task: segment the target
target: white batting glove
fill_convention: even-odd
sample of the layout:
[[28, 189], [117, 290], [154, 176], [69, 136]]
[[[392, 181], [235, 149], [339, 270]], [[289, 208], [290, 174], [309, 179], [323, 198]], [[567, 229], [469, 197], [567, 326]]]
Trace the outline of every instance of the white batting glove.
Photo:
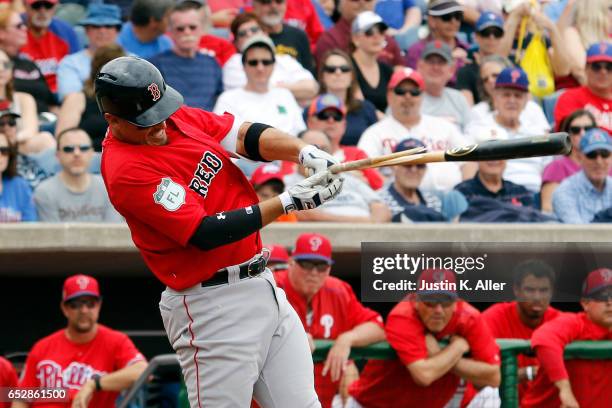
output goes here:
[[299, 156], [299, 161], [306, 169], [307, 176], [311, 176], [317, 173], [326, 171], [328, 167], [329, 167], [340, 162], [331, 155], [313, 145], [308, 145], [301, 149]]
[[283, 205], [285, 214], [297, 210], [306, 210], [315, 208], [330, 200], [334, 199], [341, 191], [344, 179], [337, 175], [333, 175], [326, 171], [311, 176], [292, 186], [285, 192], [279, 196]]

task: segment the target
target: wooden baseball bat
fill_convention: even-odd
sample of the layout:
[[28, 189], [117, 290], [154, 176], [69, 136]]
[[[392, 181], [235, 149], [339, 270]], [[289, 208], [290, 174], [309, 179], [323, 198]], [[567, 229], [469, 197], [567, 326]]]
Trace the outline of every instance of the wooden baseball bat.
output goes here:
[[377, 167], [377, 164], [385, 161], [409, 156], [415, 154], [425, 152], [425, 147], [418, 147], [412, 149], [380, 156], [352, 161], [333, 165], [327, 169], [332, 173], [337, 173], [368, 168]]
[[354, 170], [399, 165], [409, 165], [431, 163], [435, 162], [503, 160], [553, 155], [565, 155], [571, 151], [571, 142], [568, 134], [563, 132], [545, 135], [521, 138], [510, 140], [496, 140], [484, 142], [480, 144], [473, 144], [443, 151], [437, 151], [413, 154], [409, 156], [378, 160], [373, 164], [366, 167], [350, 168]]

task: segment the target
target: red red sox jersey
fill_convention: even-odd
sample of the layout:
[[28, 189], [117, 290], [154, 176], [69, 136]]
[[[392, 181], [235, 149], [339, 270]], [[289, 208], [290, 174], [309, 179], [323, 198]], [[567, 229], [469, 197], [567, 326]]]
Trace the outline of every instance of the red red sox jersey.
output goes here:
[[[308, 307], [305, 299], [295, 291], [289, 280], [287, 271], [282, 271], [275, 274], [277, 285], [285, 290], [288, 300], [298, 314], [307, 333], [311, 334], [314, 339], [335, 339], [341, 334], [365, 322], [374, 322], [382, 326], [382, 318], [378, 313], [362, 305], [357, 298], [349, 284], [331, 276], [326, 279], [324, 285], [314, 296], [311, 301], [312, 319], [307, 319]], [[329, 374], [322, 376], [323, 363], [316, 363], [315, 368], [315, 387], [321, 403], [324, 408], [330, 407], [334, 396], [337, 393], [339, 382], [332, 382]]]
[[[67, 339], [64, 328], [42, 339], [36, 343], [28, 355], [19, 387], [67, 388], [71, 401], [86, 381], [94, 374], [104, 375], [121, 369], [131, 364], [145, 359], [126, 335], [99, 324], [98, 323], [96, 336], [92, 341], [82, 344], [75, 343]], [[118, 392], [95, 392], [88, 407], [112, 407], [117, 397]], [[49, 408], [53, 407], [62, 408], [69, 407], [70, 403], [56, 403], [34, 403], [30, 406]]]
[[101, 167], [110, 200], [116, 209], [127, 221], [135, 244], [139, 249], [146, 263], [159, 280], [175, 290], [183, 290], [209, 278], [219, 269], [249, 260], [262, 249], [260, 235], [256, 232], [238, 241], [210, 250], [203, 250], [187, 243], [205, 216], [215, 216], [220, 219], [224, 218], [223, 212], [246, 207], [247, 213], [258, 200], [256, 194], [241, 170], [233, 164], [228, 154], [220, 143], [229, 133], [235, 133], [233, 116], [229, 114], [218, 115], [198, 109], [183, 106], [166, 121], [168, 144], [161, 146], [134, 145], [118, 141], [109, 130], [104, 142]]
[[564, 362], [563, 351], [567, 344], [579, 340], [612, 340], [612, 331], [594, 323], [583, 313], [563, 313], [557, 318], [544, 324], [535, 331], [531, 340], [531, 345], [535, 350], [540, 363], [540, 369], [531, 388], [522, 400], [522, 407], [552, 408], [561, 406], [558, 396], [558, 390], [553, 382], [565, 379], [569, 379], [573, 393], [580, 407], [597, 408], [609, 407], [612, 400], [612, 360], [589, 360], [571, 359]]
[[[0, 388], [7, 387], [13, 388], [17, 387], [18, 382], [18, 378], [15, 369], [11, 363], [11, 362], [0, 356]], [[4, 402], [0, 401], [0, 408], [8, 408], [11, 406], [11, 402]]]
[[[417, 361], [428, 358], [425, 340], [427, 330], [418, 315], [412, 301], [402, 301], [390, 312], [385, 329], [388, 342], [398, 354], [398, 360], [369, 360], [358, 380], [349, 387], [350, 394], [363, 406], [369, 408], [398, 408], [423, 404], [429, 408], [444, 407], [454, 394], [459, 383], [459, 377], [451, 373], [446, 374], [427, 387], [420, 386], [415, 383], [406, 366]], [[434, 336], [440, 341], [454, 335], [463, 336], [468, 342], [472, 359], [492, 364], [500, 364], [499, 348], [480, 314], [474, 307], [463, 301], [458, 301], [452, 318], [443, 330]]]
[[[530, 339], [535, 330], [525, 325], [520, 319], [518, 311], [518, 305], [515, 300], [514, 302], [508, 302], [495, 304], [483, 312], [482, 316], [494, 337], [500, 338]], [[540, 366], [536, 357], [531, 357], [521, 354], [518, 357], [518, 363], [519, 367], [535, 366]], [[557, 317], [562, 312], [549, 306], [544, 314], [543, 323], [547, 322]], [[519, 396], [522, 397], [529, 387], [533, 385], [533, 382], [523, 382], [519, 384]]]

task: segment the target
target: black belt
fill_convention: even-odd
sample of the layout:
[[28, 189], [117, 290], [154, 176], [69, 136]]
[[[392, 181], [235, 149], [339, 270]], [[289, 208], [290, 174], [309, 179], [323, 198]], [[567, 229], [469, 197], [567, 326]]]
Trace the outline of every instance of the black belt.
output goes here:
[[[257, 276], [265, 270], [267, 261], [265, 257], [260, 255], [259, 257], [249, 262], [239, 265], [239, 278], [244, 279]], [[201, 282], [201, 286], [204, 287], [214, 286], [229, 283], [229, 272], [227, 268], [223, 268], [215, 273], [211, 278], [205, 281]]]

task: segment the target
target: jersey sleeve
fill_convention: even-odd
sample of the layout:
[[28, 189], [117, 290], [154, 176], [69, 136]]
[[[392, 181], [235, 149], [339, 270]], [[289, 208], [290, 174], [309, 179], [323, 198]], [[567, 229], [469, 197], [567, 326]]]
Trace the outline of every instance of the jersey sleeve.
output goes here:
[[36, 344], [29, 353], [24, 366], [19, 383], [19, 388], [30, 387], [36, 387], [40, 386], [36, 371], [36, 367], [40, 359], [38, 351]]
[[564, 364], [563, 355], [564, 349], [566, 345], [579, 337], [581, 330], [581, 325], [577, 315], [568, 313], [561, 316], [542, 325], [532, 334], [531, 345], [535, 351], [541, 364], [541, 368], [552, 382], [568, 378], [568, 374]]
[[427, 351], [425, 341], [425, 334], [424, 327], [416, 323], [413, 317], [401, 314], [390, 313], [385, 329], [387, 340], [391, 346], [397, 353], [400, 360], [404, 365], [408, 365], [416, 361], [427, 358]]
[[118, 337], [117, 346], [114, 353], [115, 361], [115, 371], [123, 368], [140, 361], [146, 361], [145, 357], [139, 351], [128, 336], [121, 333], [119, 339]]
[[463, 335], [470, 345], [471, 355], [473, 359], [491, 364], [500, 365], [500, 355], [499, 348], [490, 330], [481, 315], [471, 316], [470, 322], [467, 326], [467, 330], [464, 331]]
[[15, 369], [11, 363], [11, 362], [1, 357], [0, 358], [0, 386], [5, 387], [16, 387], [18, 383], [17, 375]]

